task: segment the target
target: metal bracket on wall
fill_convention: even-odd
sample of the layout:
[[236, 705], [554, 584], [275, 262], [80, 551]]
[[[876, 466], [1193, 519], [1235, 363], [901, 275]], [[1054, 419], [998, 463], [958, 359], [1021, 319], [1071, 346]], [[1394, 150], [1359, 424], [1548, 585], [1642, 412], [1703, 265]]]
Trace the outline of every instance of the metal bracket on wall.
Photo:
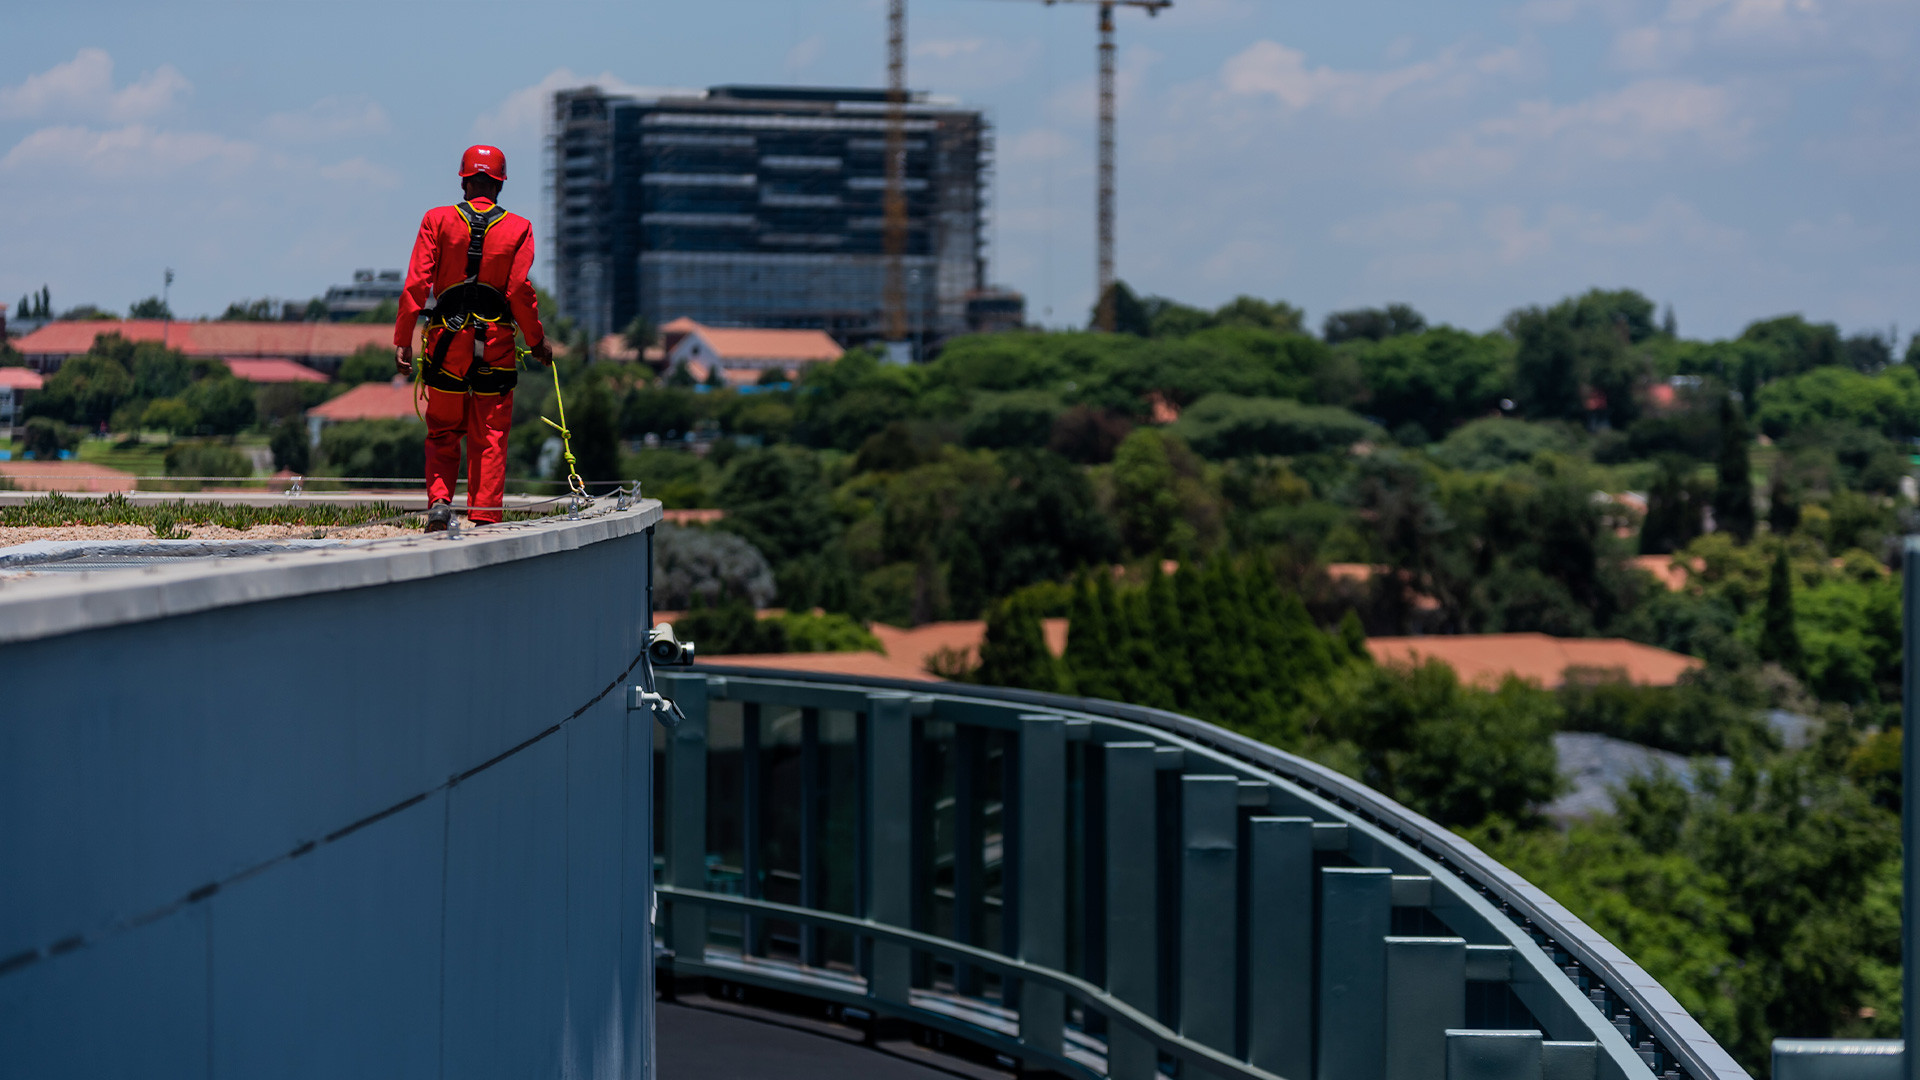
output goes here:
[[628, 712], [646, 709], [652, 712], [655, 719], [670, 729], [677, 727], [678, 723], [686, 717], [674, 701], [656, 692], [647, 691], [643, 686], [635, 685], [629, 688]]

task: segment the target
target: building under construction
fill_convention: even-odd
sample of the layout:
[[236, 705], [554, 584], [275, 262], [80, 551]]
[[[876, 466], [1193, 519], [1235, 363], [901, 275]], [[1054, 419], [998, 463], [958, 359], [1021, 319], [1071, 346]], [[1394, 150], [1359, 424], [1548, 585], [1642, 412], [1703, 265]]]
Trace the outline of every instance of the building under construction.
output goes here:
[[[547, 153], [554, 212], [551, 244], [559, 304], [597, 340], [640, 316], [656, 327], [683, 315], [707, 325], [822, 329], [849, 346], [886, 336], [884, 222], [888, 97], [884, 90], [724, 86], [644, 97], [605, 94], [593, 86], [556, 93]], [[915, 93], [906, 105], [904, 190], [909, 218], [904, 260], [908, 335], [920, 349], [955, 334], [1007, 324], [1010, 293], [986, 290], [984, 223], [992, 141], [982, 113]]]

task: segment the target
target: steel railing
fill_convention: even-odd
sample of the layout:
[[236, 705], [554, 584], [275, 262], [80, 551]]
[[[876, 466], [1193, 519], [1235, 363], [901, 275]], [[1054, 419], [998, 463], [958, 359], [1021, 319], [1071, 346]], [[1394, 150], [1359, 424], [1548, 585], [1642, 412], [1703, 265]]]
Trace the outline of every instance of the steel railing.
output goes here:
[[686, 717], [657, 738], [657, 888], [668, 974], [773, 989], [959, 1036], [1028, 1066], [1074, 1075], [1148, 1079], [1158, 1073], [1299, 1080], [1443, 1080], [1447, 1077], [1746, 1080], [1746, 1074], [1650, 976], [1553, 900], [1455, 835], [1341, 774], [1189, 717], [1121, 704], [986, 687], [711, 668], [658, 676]]

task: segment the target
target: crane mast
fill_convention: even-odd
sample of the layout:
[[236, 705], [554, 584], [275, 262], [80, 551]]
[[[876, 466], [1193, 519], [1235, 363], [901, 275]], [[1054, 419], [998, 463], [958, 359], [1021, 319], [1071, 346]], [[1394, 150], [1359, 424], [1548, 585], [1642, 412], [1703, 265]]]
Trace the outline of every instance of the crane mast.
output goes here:
[[883, 246], [885, 261], [884, 300], [887, 342], [895, 360], [904, 352], [908, 334], [907, 303], [904, 258], [908, 244], [908, 218], [904, 186], [906, 166], [904, 118], [907, 95], [905, 80], [905, 0], [888, 0], [888, 106], [886, 138], [886, 169], [883, 205]]
[[1099, 8], [1098, 89], [1099, 96], [1096, 229], [1097, 233], [1096, 277], [1097, 291], [1096, 325], [1103, 331], [1113, 332], [1116, 322], [1113, 288], [1116, 279], [1114, 245], [1116, 190], [1116, 59], [1114, 13], [1115, 7], [1134, 7], [1143, 9], [1151, 16], [1172, 5], [1172, 0], [1042, 0], [1050, 6], [1056, 3], [1097, 3]]

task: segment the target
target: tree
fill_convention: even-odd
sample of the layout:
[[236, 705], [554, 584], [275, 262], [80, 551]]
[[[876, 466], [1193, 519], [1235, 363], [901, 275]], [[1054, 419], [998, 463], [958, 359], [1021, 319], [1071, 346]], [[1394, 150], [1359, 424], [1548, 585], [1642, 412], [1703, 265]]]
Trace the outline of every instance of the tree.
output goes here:
[[713, 605], [735, 599], [757, 609], [769, 606], [777, 596], [774, 575], [764, 555], [743, 537], [729, 532], [664, 524], [657, 527], [653, 551], [656, 569], [654, 602], [665, 610], [686, 610], [702, 603]]
[[836, 534], [827, 491], [815, 456], [793, 448], [782, 447], [748, 451], [735, 459], [715, 496], [717, 503], [729, 513], [721, 526], [745, 537], [777, 567], [788, 560], [826, 548]]
[[1329, 345], [1352, 340], [1380, 341], [1397, 336], [1418, 334], [1426, 330], [1426, 322], [1423, 316], [1408, 304], [1394, 303], [1384, 308], [1364, 308], [1328, 314], [1323, 324], [1323, 338]]
[[1138, 297], [1123, 281], [1116, 280], [1112, 283], [1096, 305], [1090, 317], [1089, 329], [1100, 330], [1102, 311], [1111, 306], [1114, 316], [1114, 331], [1143, 337], [1150, 336], [1154, 330], [1147, 310]]
[[1097, 597], [1090, 577], [1083, 572], [1076, 581], [1069, 617], [1069, 629], [1063, 664], [1070, 676], [1074, 693], [1081, 696], [1106, 699], [1120, 699], [1114, 687], [1114, 669], [1117, 638], [1123, 638], [1112, 631], [1120, 628], [1110, 627], [1105, 610]]
[[276, 470], [288, 470], [298, 474], [306, 474], [311, 467], [309, 431], [302, 417], [289, 416], [276, 423], [272, 430], [270, 445]]
[[1783, 467], [1776, 467], [1772, 475], [1768, 491], [1768, 522], [1770, 530], [1777, 537], [1787, 537], [1799, 527], [1802, 515], [1798, 496]]
[[1691, 461], [1678, 455], [1665, 455], [1658, 461], [1658, 471], [1647, 495], [1647, 512], [1640, 532], [1638, 548], [1641, 554], [1668, 554], [1684, 547], [1700, 534], [1702, 521], [1700, 500], [1691, 479]]
[[1057, 662], [1047, 647], [1040, 617], [1027, 598], [1015, 595], [993, 606], [988, 615], [984, 639], [980, 649], [980, 663], [972, 678], [979, 683], [1053, 692], [1059, 688]]
[[243, 299], [230, 303], [218, 321], [264, 322], [279, 321], [283, 303], [268, 296], [256, 299]]
[[233, 435], [253, 425], [256, 417], [256, 402], [252, 385], [230, 375], [202, 379], [191, 384], [181, 397], [181, 402], [199, 417], [199, 429], [215, 435]]
[[367, 382], [384, 382], [393, 378], [395, 373], [393, 348], [381, 345], [368, 345], [358, 349], [344, 358], [334, 380], [345, 385], [355, 385]]
[[27, 412], [30, 416], [44, 416], [91, 428], [107, 422], [117, 407], [131, 396], [133, 381], [125, 366], [112, 358], [89, 353], [67, 359], [55, 373], [47, 379], [41, 391], [28, 399]]
[[26, 422], [22, 430], [23, 450], [38, 460], [53, 460], [59, 458], [61, 453], [77, 448], [81, 437], [80, 431], [60, 421], [45, 416], [36, 416]]
[[169, 306], [158, 296], [150, 296], [131, 305], [129, 311], [129, 317], [135, 319], [169, 319], [173, 317]]
[[1804, 669], [1804, 654], [1795, 619], [1792, 574], [1785, 545], [1779, 545], [1769, 576], [1765, 607], [1762, 614], [1762, 629], [1759, 644], [1759, 652], [1762, 659], [1779, 663], [1786, 670], [1796, 673]]
[[596, 379], [580, 379], [573, 384], [574, 408], [568, 418], [577, 470], [584, 480], [600, 482], [620, 480], [619, 448], [613, 404], [604, 383]]
[[184, 435], [193, 433], [200, 424], [199, 414], [189, 405], [176, 398], [161, 398], [151, 401], [140, 414], [139, 428], [164, 431], [172, 435]]
[[1716, 528], [1735, 536], [1742, 544], [1752, 539], [1756, 525], [1749, 453], [1749, 433], [1738, 406], [1730, 395], [1722, 400], [1720, 412], [1721, 448], [1718, 466], [1718, 480], [1713, 499]]

